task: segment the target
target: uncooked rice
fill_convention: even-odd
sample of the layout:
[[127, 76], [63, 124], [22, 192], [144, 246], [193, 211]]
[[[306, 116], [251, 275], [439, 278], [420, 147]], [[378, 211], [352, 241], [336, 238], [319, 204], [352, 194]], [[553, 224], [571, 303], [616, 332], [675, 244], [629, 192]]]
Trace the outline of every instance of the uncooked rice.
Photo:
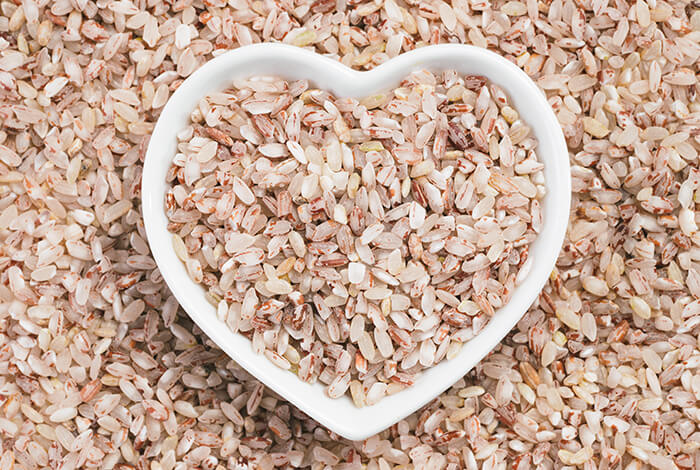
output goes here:
[[350, 393], [356, 406], [372, 405], [384, 396], [411, 385], [420, 371], [457, 354], [462, 344], [481, 332], [498, 308], [505, 304], [532, 264], [527, 249], [542, 227], [543, 166], [537, 159], [535, 139], [509, 103], [504, 91], [481, 76], [461, 76], [451, 69], [437, 74], [420, 69], [402, 81], [399, 88], [362, 98], [337, 98], [302, 81], [292, 82], [265, 76], [236, 80], [232, 88], [205, 96], [190, 116], [190, 124], [178, 133], [178, 151], [169, 170], [165, 208], [176, 254], [184, 263], [191, 279], [206, 286], [208, 299], [217, 307], [217, 316], [233, 330], [251, 338], [253, 350], [307, 382], [321, 381], [332, 399]]
[[[695, 1], [503, 0], [305, 2], [72, 0], [0, 1], [0, 326], [0, 469], [71, 468], [182, 470], [292, 467], [384, 470], [389, 468], [466, 469], [700, 469], [700, 267], [700, 236], [698, 230], [700, 111], [697, 62], [700, 57], [700, 13]], [[139, 210], [142, 161], [153, 125], [171, 92], [203, 62], [225, 50], [258, 41], [281, 41], [314, 50], [358, 69], [370, 69], [401, 52], [432, 43], [468, 43], [493, 50], [520, 66], [543, 89], [565, 132], [572, 166], [573, 202], [567, 239], [552, 277], [529, 312], [489, 357], [428, 406], [363, 442], [349, 442], [324, 429], [259, 384], [212, 344], [180, 309], [165, 286], [148, 249]]]

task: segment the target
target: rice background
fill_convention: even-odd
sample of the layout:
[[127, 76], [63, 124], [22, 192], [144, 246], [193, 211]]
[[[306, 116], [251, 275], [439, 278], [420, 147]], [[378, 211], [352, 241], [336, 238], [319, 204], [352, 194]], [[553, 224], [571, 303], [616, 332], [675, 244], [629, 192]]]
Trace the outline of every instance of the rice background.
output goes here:
[[[189, 0], [163, 1], [7, 0], [0, 2], [0, 439], [0, 468], [201, 469], [299, 467], [350, 469], [426, 468], [430, 469], [625, 468], [700, 469], [700, 235], [698, 231], [700, 112], [697, 60], [700, 56], [700, 13], [697, 1], [512, 1], [396, 2]], [[313, 49], [359, 69], [368, 69], [405, 50], [431, 43], [463, 42], [493, 49], [520, 65], [546, 92], [568, 140], [574, 195], [568, 237], [551, 280], [523, 320], [478, 367], [424, 409], [367, 441], [350, 443], [320, 427], [251, 378], [200, 333], [170, 295], [148, 250], [139, 207], [141, 169], [149, 134], [167, 98], [188, 75], [217, 52], [260, 41], [279, 41]]]

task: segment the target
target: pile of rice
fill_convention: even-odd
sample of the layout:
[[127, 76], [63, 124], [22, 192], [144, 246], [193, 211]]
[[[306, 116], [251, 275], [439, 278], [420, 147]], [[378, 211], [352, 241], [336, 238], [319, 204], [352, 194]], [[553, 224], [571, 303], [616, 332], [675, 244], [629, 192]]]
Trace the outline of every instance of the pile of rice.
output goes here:
[[476, 75], [461, 76], [451, 69], [438, 74], [421, 69], [402, 80], [399, 88], [367, 97], [338, 99], [323, 90], [309, 89], [308, 80], [289, 82], [276, 77], [253, 77], [236, 81], [232, 88], [206, 95], [190, 116], [190, 123], [178, 133], [177, 153], [167, 173], [168, 189], [164, 203], [174, 248], [192, 280], [204, 286], [220, 320], [252, 340], [253, 350], [308, 383], [322, 382], [333, 399], [349, 392], [356, 406], [370, 405], [413, 384], [421, 370], [457, 355], [463, 343], [480, 334], [498, 308], [506, 304], [533, 264], [528, 247], [542, 227], [543, 165], [537, 159], [537, 143], [501, 88]]
[[[700, 12], [693, 1], [495, 1], [411, 2], [383, 1], [247, 2], [243, 0], [138, 0], [5, 0], [0, 3], [0, 379], [0, 469], [75, 468], [177, 470], [292, 467], [474, 469], [626, 468], [700, 468], [700, 273], [700, 235], [698, 231], [700, 110], [697, 62], [700, 55]], [[502, 344], [473, 371], [422, 410], [364, 442], [348, 442], [322, 428], [260, 385], [207, 340], [179, 309], [150, 256], [139, 209], [140, 177], [148, 136], [167, 98], [198, 66], [221, 51], [257, 41], [280, 41], [312, 49], [358, 69], [368, 69], [404, 51], [430, 43], [463, 42], [489, 48], [518, 63], [545, 91], [566, 135], [572, 166], [574, 201], [568, 236], [556, 268], [538, 301]]]

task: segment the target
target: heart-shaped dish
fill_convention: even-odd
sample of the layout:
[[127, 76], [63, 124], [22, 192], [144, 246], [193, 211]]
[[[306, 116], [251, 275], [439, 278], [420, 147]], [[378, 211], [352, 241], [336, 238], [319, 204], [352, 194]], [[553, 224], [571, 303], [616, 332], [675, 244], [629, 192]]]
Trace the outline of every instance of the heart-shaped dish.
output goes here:
[[[462, 45], [442, 45], [426, 47], [403, 54], [369, 71], [363, 72], [353, 70], [336, 61], [303, 49], [279, 44], [257, 44], [226, 52], [205, 64], [182, 83], [165, 106], [153, 132], [145, 159], [142, 186], [142, 207], [145, 226], [152, 252], [163, 277], [180, 304], [202, 330], [234, 360], [266, 385], [320, 423], [343, 437], [354, 440], [364, 439], [384, 429], [420, 408], [449, 387], [485, 357], [514, 326], [539, 294], [553, 268], [563, 241], [568, 221], [571, 187], [567, 147], [559, 124], [543, 93], [518, 67], [501, 57], [484, 49]], [[308, 79], [315, 87], [326, 90], [339, 97], [361, 97], [395, 88], [404, 77], [419, 69], [439, 70], [454, 69], [459, 73], [483, 75], [506, 91], [513, 105], [538, 140], [538, 157], [543, 162], [547, 192], [543, 200], [544, 228], [530, 247], [530, 256], [534, 262], [528, 276], [516, 289], [509, 303], [499, 309], [483, 331], [464, 345], [457, 357], [442, 362], [423, 372], [414, 385], [371, 406], [357, 408], [349, 397], [334, 399], [327, 396], [322, 385], [305, 383], [293, 374], [277, 367], [264, 356], [254, 353], [248, 339], [229, 330], [225, 323], [217, 319], [215, 307], [206, 300], [204, 288], [191, 280], [184, 265], [176, 255], [164, 208], [165, 195], [167, 190], [166, 175], [176, 151], [176, 133], [188, 125], [190, 113], [206, 94], [229, 87], [233, 79], [261, 75], [272, 75], [291, 80]]]

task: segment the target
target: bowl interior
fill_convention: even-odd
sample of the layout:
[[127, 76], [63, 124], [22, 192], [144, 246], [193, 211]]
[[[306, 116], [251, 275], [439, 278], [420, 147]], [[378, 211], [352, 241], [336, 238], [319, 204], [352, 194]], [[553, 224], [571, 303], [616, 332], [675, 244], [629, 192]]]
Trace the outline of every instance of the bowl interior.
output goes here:
[[[349, 439], [364, 439], [382, 430], [421, 407], [454, 383], [489, 353], [517, 322], [536, 298], [551, 272], [562, 244], [568, 219], [570, 200], [570, 180], [567, 148], [559, 125], [541, 90], [516, 66], [495, 54], [476, 47], [461, 45], [430, 46], [403, 54], [368, 72], [353, 71], [339, 63], [303, 49], [276, 44], [258, 44], [227, 52], [208, 62], [182, 83], [165, 106], [152, 135], [145, 159], [142, 187], [142, 209], [149, 243], [162, 275], [180, 304], [204, 332], [239, 364], [272, 389], [327, 428]], [[434, 70], [455, 69], [461, 74], [482, 74], [506, 90], [515, 108], [530, 126], [538, 140], [538, 157], [544, 163], [547, 193], [543, 201], [544, 225], [542, 232], [529, 248], [534, 263], [527, 278], [517, 287], [510, 302], [500, 309], [481, 333], [463, 346], [458, 356], [449, 361], [444, 361], [422, 373], [413, 386], [399, 393], [385, 398], [375, 405], [357, 409], [349, 398], [332, 399], [327, 397], [322, 386], [304, 383], [291, 373], [278, 369], [263, 356], [254, 354], [246, 337], [231, 332], [225, 324], [217, 319], [214, 306], [207, 302], [202, 288], [190, 280], [183, 265], [175, 255], [163, 206], [167, 186], [165, 175], [175, 153], [177, 132], [187, 125], [190, 112], [206, 94], [229, 86], [233, 79], [265, 74], [291, 79], [309, 79], [316, 88], [325, 89], [340, 97], [360, 97], [394, 88], [408, 73], [423, 68]]]

